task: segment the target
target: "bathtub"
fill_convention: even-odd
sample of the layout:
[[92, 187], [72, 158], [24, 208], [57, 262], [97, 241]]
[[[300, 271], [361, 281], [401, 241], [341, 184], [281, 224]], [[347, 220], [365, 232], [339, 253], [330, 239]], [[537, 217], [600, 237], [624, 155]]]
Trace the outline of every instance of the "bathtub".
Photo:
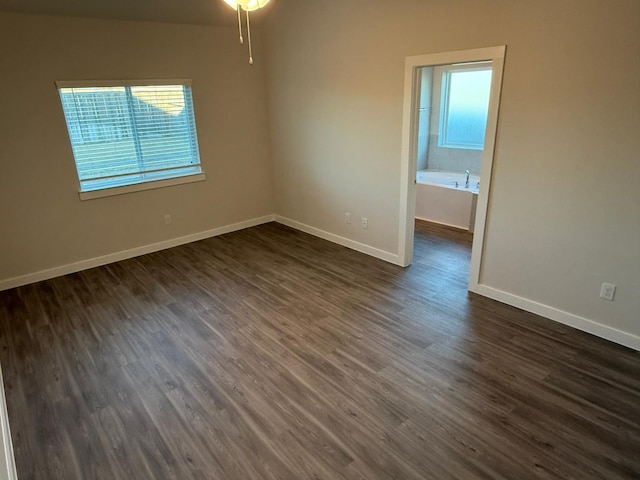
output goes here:
[[466, 179], [466, 173], [435, 171], [422, 170], [417, 173], [416, 196], [416, 218], [455, 227], [473, 232], [474, 230], [475, 217], [480, 177], [475, 175], [470, 175], [468, 189], [465, 185]]

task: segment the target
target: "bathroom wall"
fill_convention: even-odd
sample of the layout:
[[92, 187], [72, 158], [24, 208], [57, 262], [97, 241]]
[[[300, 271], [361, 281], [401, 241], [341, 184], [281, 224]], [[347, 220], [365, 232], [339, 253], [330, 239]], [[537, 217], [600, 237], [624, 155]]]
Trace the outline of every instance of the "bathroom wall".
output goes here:
[[419, 86], [420, 94], [418, 118], [417, 164], [417, 170], [423, 170], [428, 168], [428, 164], [430, 144], [430, 131], [431, 121], [433, 78], [433, 67], [425, 67], [420, 69], [419, 78]]
[[465, 170], [469, 170], [471, 174], [480, 175], [481, 169], [483, 151], [479, 150], [438, 147], [439, 135], [437, 131], [435, 133], [431, 132], [429, 136], [428, 160], [427, 167], [429, 170], [433, 170], [457, 172], [465, 172]]

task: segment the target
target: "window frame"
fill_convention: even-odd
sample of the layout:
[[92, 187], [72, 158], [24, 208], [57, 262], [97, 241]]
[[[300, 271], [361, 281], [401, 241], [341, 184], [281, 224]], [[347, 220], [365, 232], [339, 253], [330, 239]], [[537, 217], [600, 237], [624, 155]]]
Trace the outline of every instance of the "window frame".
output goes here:
[[[438, 147], [443, 148], [471, 150], [475, 150], [480, 151], [484, 150], [484, 138], [482, 144], [462, 144], [452, 143], [447, 141], [447, 126], [449, 110], [449, 102], [451, 82], [451, 74], [457, 72], [489, 71], [493, 73], [493, 68], [491, 62], [474, 62], [469, 64], [451, 65], [443, 66], [434, 70], [434, 74], [440, 70], [441, 74], [438, 79], [439, 80], [440, 96], [438, 104]], [[489, 104], [491, 92], [489, 86]], [[485, 137], [486, 135], [486, 127], [485, 129]]]
[[[146, 179], [139, 182], [115, 186], [110, 186], [93, 189], [83, 189], [77, 164], [70, 133], [68, 127], [67, 118], [62, 105], [61, 89], [68, 88], [133, 87], [175, 85], [188, 86], [192, 91], [192, 79], [177, 79], [168, 79], [120, 80], [90, 80], [54, 81], [60, 101], [60, 105], [70, 146], [72, 151], [72, 157], [78, 183], [78, 192], [80, 200], [87, 200], [171, 186], [204, 181], [206, 177], [199, 154], [199, 143], [197, 131], [193, 132], [195, 144], [198, 152], [198, 166], [200, 171], [171, 177]], [[193, 115], [193, 125], [197, 124], [192, 94], [189, 99], [191, 111]]]

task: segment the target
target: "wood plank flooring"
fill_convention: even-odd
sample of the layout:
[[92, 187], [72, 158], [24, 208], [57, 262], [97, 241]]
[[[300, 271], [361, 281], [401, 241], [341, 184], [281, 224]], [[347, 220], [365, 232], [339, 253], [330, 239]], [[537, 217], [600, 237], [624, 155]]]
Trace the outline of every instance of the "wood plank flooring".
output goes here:
[[0, 352], [19, 479], [245, 479], [640, 479], [640, 358], [639, 353], [467, 292], [470, 234], [419, 222], [416, 229], [416, 262], [405, 270], [274, 223], [0, 293]]

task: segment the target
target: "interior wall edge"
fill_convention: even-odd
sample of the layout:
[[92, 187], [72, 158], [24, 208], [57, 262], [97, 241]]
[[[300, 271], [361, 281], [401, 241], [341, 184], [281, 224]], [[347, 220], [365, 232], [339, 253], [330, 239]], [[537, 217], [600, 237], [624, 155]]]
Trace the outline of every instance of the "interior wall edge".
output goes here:
[[0, 291], [6, 290], [17, 287], [93, 268], [151, 253], [213, 237], [274, 221], [274, 215], [268, 215], [212, 229], [133, 248], [56, 267], [7, 279], [0, 279]]
[[526, 311], [574, 328], [640, 352], [640, 337], [628, 332], [622, 331], [587, 318], [546, 305], [484, 284], [480, 284], [470, 289], [472, 292]]

